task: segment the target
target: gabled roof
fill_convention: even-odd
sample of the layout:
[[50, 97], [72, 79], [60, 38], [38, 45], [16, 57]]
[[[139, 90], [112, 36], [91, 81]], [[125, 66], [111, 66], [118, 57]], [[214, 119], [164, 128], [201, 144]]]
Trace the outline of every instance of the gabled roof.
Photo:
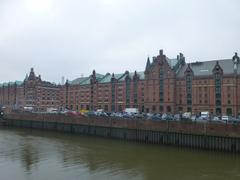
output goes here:
[[90, 81], [91, 77], [85, 77], [80, 83], [80, 85], [86, 85], [90, 84]]
[[[211, 75], [214, 73], [212, 72], [215, 66], [217, 61], [218, 61], [220, 66], [223, 70], [223, 73], [226, 74], [233, 74], [234, 72], [234, 64], [232, 60], [233, 59], [225, 59], [221, 60], [217, 60], [207, 61], [191, 63], [190, 62], [190, 66], [193, 72], [194, 76], [206, 76]], [[179, 71], [177, 74], [177, 77], [183, 77], [188, 65], [186, 63]], [[238, 65], [237, 73], [240, 74], [240, 68]]]
[[100, 83], [107, 83], [111, 82], [112, 75], [109, 73], [108, 73], [100, 79], [97, 81]]
[[[74, 85], [85, 85], [90, 84], [91, 79], [91, 75], [87, 77], [83, 77], [75, 79], [71, 81], [69, 81], [69, 84]], [[100, 83], [109, 83], [111, 82], [112, 74], [108, 73], [104, 75], [96, 73], [96, 78], [99, 84]], [[127, 75], [126, 71], [125, 73], [115, 74], [114, 73], [114, 78], [121, 82], [124, 81], [125, 81], [125, 79]], [[144, 78], [144, 72], [137, 72], [137, 76], [138, 75], [140, 80], [143, 80]], [[132, 73], [129, 73], [130, 78], [132, 79], [134, 75], [135, 72], [130, 72]]]
[[43, 87], [57, 87], [57, 84], [53, 82], [43, 81], [41, 83], [42, 88]]
[[167, 61], [169, 65], [172, 69], [177, 65], [178, 61], [178, 59], [176, 58], [171, 59], [166, 57]]
[[100, 74], [96, 73], [96, 79], [98, 80], [102, 79], [105, 75]]

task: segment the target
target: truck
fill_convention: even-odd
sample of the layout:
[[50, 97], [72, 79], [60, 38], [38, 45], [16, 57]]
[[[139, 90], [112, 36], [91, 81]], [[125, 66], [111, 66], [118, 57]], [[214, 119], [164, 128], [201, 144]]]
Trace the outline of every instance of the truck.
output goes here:
[[34, 108], [30, 106], [27, 106], [23, 107], [23, 110], [26, 112], [31, 112], [35, 109]]
[[209, 120], [210, 116], [209, 117], [209, 112], [207, 111], [205, 112], [201, 112], [201, 119], [204, 120]]
[[138, 108], [125, 108], [124, 112], [130, 114], [138, 114], [139, 113]]
[[185, 120], [190, 120], [191, 118], [191, 112], [185, 112], [184, 114], [183, 112], [182, 118]]
[[49, 113], [57, 113], [58, 111], [58, 109], [56, 108], [51, 107], [47, 108], [46, 112]]

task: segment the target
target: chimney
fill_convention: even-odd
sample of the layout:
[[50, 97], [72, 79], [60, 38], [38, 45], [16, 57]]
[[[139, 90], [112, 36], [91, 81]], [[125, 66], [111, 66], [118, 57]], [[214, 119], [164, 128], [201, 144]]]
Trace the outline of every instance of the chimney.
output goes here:
[[163, 54], [163, 52], [162, 48], [159, 52], [160, 56], [164, 55]]

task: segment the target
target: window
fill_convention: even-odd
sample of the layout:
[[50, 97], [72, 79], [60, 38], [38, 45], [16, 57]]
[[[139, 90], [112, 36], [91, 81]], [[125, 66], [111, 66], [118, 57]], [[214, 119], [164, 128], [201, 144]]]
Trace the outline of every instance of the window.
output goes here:
[[159, 111], [162, 112], [163, 110], [163, 106], [159, 106]]
[[126, 80], [126, 108], [129, 108], [130, 106], [130, 85], [131, 81], [130, 77], [127, 77]]
[[[215, 75], [215, 92], [216, 106], [220, 106], [221, 106], [221, 77], [219, 72], [216, 72]], [[221, 111], [220, 107], [218, 109], [218, 112], [217, 109], [216, 108], [216, 113], [219, 112], [221, 112]]]
[[118, 105], [118, 110], [120, 113], [123, 109], [122, 110], [122, 105]]
[[226, 110], [226, 114], [229, 116], [232, 116], [232, 108], [227, 108]]
[[220, 100], [216, 100], [216, 104], [217, 106], [221, 106], [221, 101]]
[[171, 106], [167, 106], [167, 112], [171, 112]]
[[159, 78], [159, 97], [160, 103], [163, 103], [164, 97], [164, 69], [161, 65], [160, 69]]
[[156, 106], [154, 104], [152, 107], [152, 111], [155, 112], [156, 110]]
[[113, 78], [112, 77], [111, 84], [111, 93], [112, 97], [111, 102], [112, 102], [111, 111], [115, 111], [115, 82]]
[[183, 110], [182, 106], [181, 108], [180, 106], [178, 109], [179, 112], [182, 112]]
[[104, 107], [104, 111], [106, 111], [107, 113], [108, 109], [108, 105], [105, 105]]

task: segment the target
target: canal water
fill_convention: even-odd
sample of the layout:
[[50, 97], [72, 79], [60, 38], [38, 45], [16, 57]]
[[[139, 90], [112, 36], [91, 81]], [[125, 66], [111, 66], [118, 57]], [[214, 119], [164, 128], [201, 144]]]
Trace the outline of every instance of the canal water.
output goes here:
[[240, 156], [235, 154], [194, 150], [167, 146], [144, 144], [140, 144], [133, 142], [126, 142], [119, 140], [106, 139], [94, 137], [53, 132], [41, 131], [25, 129], [5, 128], [0, 128], [0, 180], [96, 180], [106, 180], [110, 179], [117, 180], [123, 180], [127, 179], [136, 180], [153, 180], [157, 179], [166, 180], [240, 180]]

